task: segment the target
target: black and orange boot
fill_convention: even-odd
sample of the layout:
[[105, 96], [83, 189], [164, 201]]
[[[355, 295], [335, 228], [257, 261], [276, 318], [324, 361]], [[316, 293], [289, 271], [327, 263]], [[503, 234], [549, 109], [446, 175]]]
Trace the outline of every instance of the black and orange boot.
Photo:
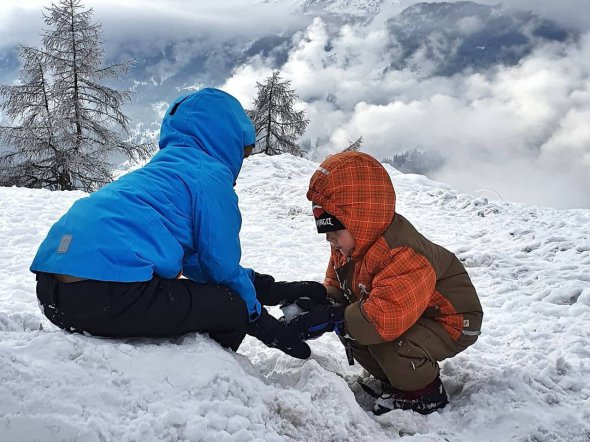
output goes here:
[[380, 397], [376, 399], [373, 408], [374, 415], [380, 415], [395, 409], [407, 410], [411, 410], [424, 415], [428, 414], [445, 407], [448, 402], [447, 394], [439, 376], [435, 380], [425, 387], [419, 390], [409, 391], [403, 391], [390, 386], [388, 390], [383, 392]]

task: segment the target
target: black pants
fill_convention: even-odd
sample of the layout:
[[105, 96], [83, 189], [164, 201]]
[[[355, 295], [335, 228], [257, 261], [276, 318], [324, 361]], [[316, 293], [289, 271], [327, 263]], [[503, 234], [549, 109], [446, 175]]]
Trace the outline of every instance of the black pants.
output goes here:
[[191, 332], [207, 333], [221, 345], [236, 351], [245, 336], [249, 322], [246, 304], [239, 296], [226, 287], [212, 284], [199, 284], [186, 279], [170, 280], [156, 278], [146, 282], [125, 283], [88, 280], [69, 283], [62, 283], [49, 274], [39, 273], [37, 277], [37, 297], [45, 315], [52, 323], [65, 330], [105, 337], [175, 337]]

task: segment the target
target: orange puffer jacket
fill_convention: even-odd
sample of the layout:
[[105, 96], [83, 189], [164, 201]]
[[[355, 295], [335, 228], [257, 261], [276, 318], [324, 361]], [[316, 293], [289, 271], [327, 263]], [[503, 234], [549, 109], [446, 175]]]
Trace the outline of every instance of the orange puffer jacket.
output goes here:
[[345, 276], [337, 276], [337, 269], [349, 266], [347, 285], [352, 296], [351, 302], [360, 301], [361, 313], [374, 327], [383, 340], [390, 341], [400, 336], [423, 316], [438, 320], [455, 341], [463, 335], [478, 335], [481, 326], [482, 310], [476, 292], [463, 266], [454, 254], [424, 238], [403, 216], [395, 213], [395, 192], [389, 175], [381, 164], [371, 156], [358, 152], [345, 152], [328, 157], [311, 178], [307, 198], [321, 206], [343, 223], [355, 240], [355, 248], [349, 258], [332, 249], [324, 284], [342, 289]]

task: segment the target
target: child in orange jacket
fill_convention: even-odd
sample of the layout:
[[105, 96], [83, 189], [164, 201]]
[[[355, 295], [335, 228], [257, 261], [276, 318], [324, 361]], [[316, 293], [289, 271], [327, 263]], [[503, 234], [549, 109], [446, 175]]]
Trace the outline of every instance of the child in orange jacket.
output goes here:
[[444, 407], [449, 401], [440, 379], [438, 362], [454, 356], [476, 342], [480, 331], [483, 314], [477, 294], [464, 267], [453, 253], [427, 240], [401, 215], [395, 212], [395, 192], [388, 173], [376, 159], [361, 152], [346, 152], [331, 156], [325, 160], [311, 178], [307, 197], [312, 203], [318, 233], [325, 233], [332, 249], [324, 283], [334, 303], [317, 307], [294, 321], [305, 322], [309, 332], [307, 338], [317, 337], [323, 332], [335, 329], [347, 347], [348, 353], [374, 377], [383, 381], [384, 391], [376, 400], [373, 412], [379, 414], [395, 409], [404, 409], [426, 414]]

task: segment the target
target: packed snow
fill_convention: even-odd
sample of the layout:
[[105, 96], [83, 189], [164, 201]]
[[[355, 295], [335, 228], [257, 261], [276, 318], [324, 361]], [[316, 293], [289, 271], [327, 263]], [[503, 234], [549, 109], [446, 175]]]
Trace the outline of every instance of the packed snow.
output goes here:
[[[467, 268], [480, 295], [485, 314], [482, 338], [471, 348], [440, 365], [451, 403], [443, 410], [426, 416], [397, 410], [378, 417], [368, 411], [371, 405], [357, 383], [368, 376], [358, 365], [349, 366], [341, 344], [333, 334], [311, 342], [312, 356], [307, 361], [296, 360], [247, 337], [237, 354], [223, 349], [204, 335], [191, 334], [177, 339], [136, 339], [110, 340], [64, 333], [46, 320], [37, 307], [34, 276], [27, 270], [38, 246], [51, 226], [82, 193], [0, 187], [0, 441], [11, 441], [382, 441], [399, 439], [422, 441], [590, 441], [590, 210], [554, 210], [466, 195], [419, 175], [403, 175], [388, 166], [397, 194], [397, 209], [428, 237], [455, 252]], [[272, 157], [257, 155], [246, 160], [236, 188], [244, 220], [242, 232], [243, 265], [283, 280], [322, 280], [329, 254], [328, 242], [315, 232], [310, 203], [305, 198], [308, 181], [318, 164], [288, 155]]]

